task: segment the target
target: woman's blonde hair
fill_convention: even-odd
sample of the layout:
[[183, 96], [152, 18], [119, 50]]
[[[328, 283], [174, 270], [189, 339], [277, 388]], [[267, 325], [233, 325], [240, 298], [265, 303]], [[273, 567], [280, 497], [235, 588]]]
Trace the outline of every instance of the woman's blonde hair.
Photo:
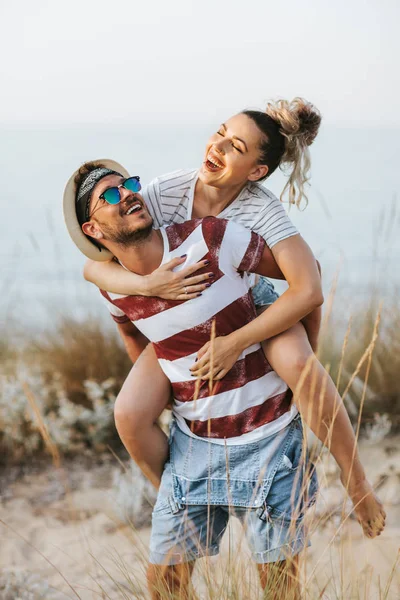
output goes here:
[[301, 98], [297, 97], [290, 102], [286, 100], [279, 100], [268, 103], [265, 112], [257, 111], [242, 111], [249, 117], [253, 119], [264, 136], [261, 146], [260, 164], [265, 164], [269, 167], [267, 177], [273, 173], [278, 166], [290, 176], [281, 195], [281, 200], [288, 191], [289, 203], [296, 204], [300, 209], [303, 200], [308, 203], [305, 187], [310, 178], [310, 156], [309, 147], [313, 142], [318, 132], [321, 121], [321, 116], [319, 112], [312, 104]]

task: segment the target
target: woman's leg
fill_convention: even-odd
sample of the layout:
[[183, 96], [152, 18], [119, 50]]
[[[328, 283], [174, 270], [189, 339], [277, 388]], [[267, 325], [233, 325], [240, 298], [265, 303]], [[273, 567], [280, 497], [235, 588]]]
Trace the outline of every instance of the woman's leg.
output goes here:
[[341, 469], [341, 479], [355, 506], [355, 512], [365, 534], [372, 538], [380, 534], [384, 527], [386, 515], [382, 505], [365, 477], [365, 473], [359, 458], [355, 436], [348, 414], [332, 380], [312, 351], [303, 325], [299, 323], [280, 335], [263, 342], [263, 348], [266, 356], [273, 369], [287, 384], [293, 392], [297, 407], [308, 426], [330, 451]]
[[164, 465], [168, 455], [168, 440], [166, 435], [157, 424], [157, 420], [167, 405], [170, 397], [170, 384], [160, 367], [152, 345], [150, 343], [140, 356], [131, 370], [116, 400], [114, 411], [116, 428], [125, 447], [132, 458], [155, 487], [159, 488]]

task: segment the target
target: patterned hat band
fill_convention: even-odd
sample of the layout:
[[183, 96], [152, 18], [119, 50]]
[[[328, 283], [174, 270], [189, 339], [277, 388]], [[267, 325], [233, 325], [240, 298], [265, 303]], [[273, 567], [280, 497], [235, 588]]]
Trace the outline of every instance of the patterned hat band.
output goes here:
[[122, 177], [121, 174], [113, 170], [103, 167], [98, 167], [89, 173], [86, 178], [82, 182], [76, 195], [76, 211], [78, 220], [81, 225], [89, 220], [89, 213], [90, 199], [94, 188], [101, 179], [109, 175], [114, 174]]

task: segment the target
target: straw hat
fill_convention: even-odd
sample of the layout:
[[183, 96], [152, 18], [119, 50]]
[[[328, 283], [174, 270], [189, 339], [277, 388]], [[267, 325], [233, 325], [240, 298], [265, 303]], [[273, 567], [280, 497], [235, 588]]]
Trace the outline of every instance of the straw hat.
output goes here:
[[[74, 180], [79, 170], [78, 168], [70, 177], [65, 187], [63, 199], [63, 207], [64, 219], [69, 233], [76, 246], [80, 249], [83, 254], [89, 258], [96, 261], [106, 261], [113, 258], [113, 254], [108, 250], [104, 248], [98, 248], [83, 232], [78, 220], [76, 212], [76, 194], [77, 190]], [[94, 164], [102, 165], [107, 168], [120, 173], [126, 178], [131, 177], [126, 169], [117, 162], [109, 159], [94, 160]]]

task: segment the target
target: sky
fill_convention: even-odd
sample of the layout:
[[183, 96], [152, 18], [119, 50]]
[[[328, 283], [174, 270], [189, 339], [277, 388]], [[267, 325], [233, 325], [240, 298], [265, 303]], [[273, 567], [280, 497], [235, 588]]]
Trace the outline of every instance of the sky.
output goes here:
[[1, 84], [0, 125], [26, 127], [89, 123], [114, 124], [207, 123], [247, 107], [263, 108], [269, 98], [303, 96], [319, 107], [327, 124], [360, 127], [396, 128], [400, 126], [400, 112], [397, 107], [400, 90], [400, 37], [397, 30], [400, 17], [400, 3], [396, 0], [224, 0], [169, 0], [112, 0], [51, 0], [0, 0], [0, 20], [2, 24], [0, 78]]

